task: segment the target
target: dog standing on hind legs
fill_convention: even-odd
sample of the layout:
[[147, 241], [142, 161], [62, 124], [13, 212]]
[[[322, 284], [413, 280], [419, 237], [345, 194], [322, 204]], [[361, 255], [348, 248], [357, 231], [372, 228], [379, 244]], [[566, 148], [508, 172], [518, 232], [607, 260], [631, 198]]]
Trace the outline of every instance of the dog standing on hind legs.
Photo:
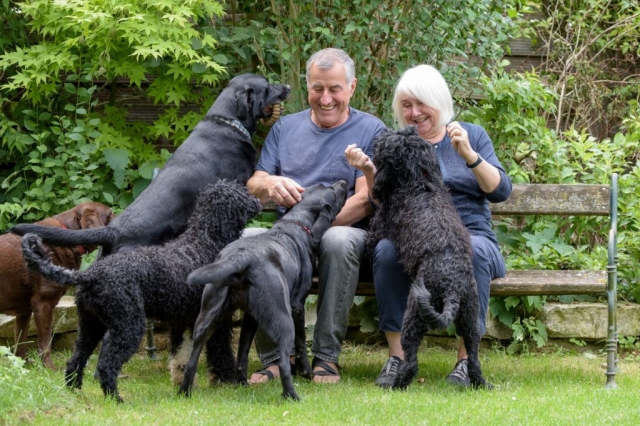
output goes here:
[[197, 269], [189, 275], [188, 282], [192, 285], [206, 284], [202, 299], [202, 307], [194, 328], [193, 349], [179, 393], [189, 397], [191, 390], [200, 352], [220, 324], [237, 308], [243, 309], [244, 313], [238, 349], [238, 375], [246, 381], [250, 346], [259, 324], [278, 345], [280, 353], [279, 368], [284, 397], [299, 400], [291, 379], [290, 350], [295, 345], [297, 372], [310, 379], [313, 375], [307, 357], [304, 318], [304, 303], [311, 287], [315, 252], [320, 240], [344, 205], [347, 195], [346, 182], [340, 181], [328, 187], [319, 184], [306, 188], [302, 200], [295, 205], [267, 232], [238, 240], [223, 249], [214, 263]]
[[372, 193], [378, 205], [370, 227], [367, 249], [370, 253], [382, 238], [389, 239], [397, 247], [399, 260], [412, 282], [401, 331], [401, 342], [405, 357], [405, 361], [394, 381], [392, 388], [406, 388], [417, 374], [418, 366], [417, 353], [425, 331], [445, 328], [451, 324], [455, 324], [457, 334], [463, 338], [468, 357], [468, 372], [472, 386], [492, 388], [483, 378], [478, 355], [479, 345], [481, 337], [477, 322], [479, 306], [477, 289], [472, 264], [471, 238], [452, 202], [451, 196], [443, 181], [435, 149], [431, 144], [420, 137], [413, 126], [398, 131], [385, 133], [376, 139], [372, 159], [377, 168]]
[[[198, 198], [194, 211], [183, 234], [163, 245], [140, 247], [133, 252], [111, 254], [82, 272], [62, 268], [53, 264], [44, 250], [40, 237], [31, 233], [23, 236], [23, 255], [29, 266], [55, 282], [76, 286], [76, 300], [79, 322], [79, 332], [73, 354], [67, 364], [65, 380], [68, 386], [78, 388], [82, 386], [84, 369], [90, 356], [102, 339], [104, 344], [97, 365], [98, 377], [105, 396], [111, 396], [121, 403], [117, 387], [117, 378], [122, 366], [137, 350], [145, 330], [145, 317], [170, 323], [172, 329], [171, 337], [177, 339], [185, 328], [192, 329], [198, 316], [204, 285], [186, 285], [188, 273], [197, 268], [210, 263], [224, 246], [240, 237], [247, 221], [261, 211], [260, 200], [248, 194], [245, 187], [236, 182], [220, 181], [205, 188]], [[239, 380], [235, 370], [235, 361], [231, 348], [231, 321], [224, 321], [207, 346], [207, 362], [210, 372], [222, 381], [235, 383]]]
[[268, 119], [273, 116], [274, 104], [279, 104], [288, 98], [290, 86], [270, 84], [265, 77], [251, 74], [243, 74], [233, 78], [222, 91], [205, 116], [196, 126], [186, 140], [178, 147], [146, 189], [115, 219], [105, 228], [86, 230], [64, 230], [28, 224], [15, 225], [10, 231], [19, 235], [34, 233], [40, 236], [47, 244], [64, 246], [101, 245], [100, 259], [114, 253], [134, 251], [137, 247], [161, 244], [178, 236], [185, 230], [188, 219], [193, 211], [198, 194], [209, 184], [224, 179], [246, 183], [252, 174], [257, 154], [250, 137], [255, 133], [259, 119]]

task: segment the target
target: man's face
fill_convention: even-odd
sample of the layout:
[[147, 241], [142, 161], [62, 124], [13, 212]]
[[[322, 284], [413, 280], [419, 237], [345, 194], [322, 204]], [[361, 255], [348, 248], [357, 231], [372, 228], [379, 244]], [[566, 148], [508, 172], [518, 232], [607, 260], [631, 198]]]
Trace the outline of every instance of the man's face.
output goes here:
[[324, 70], [318, 68], [314, 62], [311, 67], [309, 74], [309, 79], [307, 84], [308, 94], [308, 101], [312, 110], [312, 119], [317, 126], [324, 128], [334, 128], [346, 122], [349, 114], [349, 105], [350, 99], [355, 90], [357, 80], [354, 78], [350, 85], [346, 81], [346, 75], [344, 65], [337, 61], [332, 68]]

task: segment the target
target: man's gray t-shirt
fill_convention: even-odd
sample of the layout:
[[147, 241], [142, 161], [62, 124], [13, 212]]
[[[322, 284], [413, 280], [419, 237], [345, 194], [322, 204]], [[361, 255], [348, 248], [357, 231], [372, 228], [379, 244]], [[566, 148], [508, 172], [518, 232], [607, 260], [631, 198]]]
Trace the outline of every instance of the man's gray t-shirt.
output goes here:
[[351, 166], [345, 157], [344, 152], [348, 145], [355, 144], [371, 159], [373, 148], [373, 139], [387, 129], [384, 123], [376, 117], [350, 107], [350, 113], [346, 122], [336, 128], [322, 129], [312, 122], [310, 109], [297, 113], [284, 116], [274, 124], [266, 139], [258, 162], [255, 168], [271, 175], [277, 175], [291, 178], [304, 188], [319, 182], [328, 186], [339, 180], [346, 180], [350, 197], [355, 191], [355, 180], [364, 174], [361, 171]]

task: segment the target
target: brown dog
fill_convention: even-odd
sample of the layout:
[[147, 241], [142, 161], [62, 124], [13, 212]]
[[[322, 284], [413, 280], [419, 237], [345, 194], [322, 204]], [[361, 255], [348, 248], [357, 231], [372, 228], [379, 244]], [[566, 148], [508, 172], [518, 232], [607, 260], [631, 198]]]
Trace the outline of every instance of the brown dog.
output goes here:
[[[2, 234], [0, 238], [0, 313], [15, 316], [15, 337], [17, 344], [16, 355], [26, 359], [26, 346], [22, 343], [26, 342], [30, 318], [33, 311], [37, 332], [38, 349], [44, 364], [53, 370], [55, 367], [52, 361], [50, 344], [54, 309], [68, 288], [45, 279], [37, 273], [28, 270], [22, 255], [22, 237], [12, 234]], [[40, 225], [77, 230], [107, 226], [115, 216], [109, 207], [97, 202], [84, 202], [71, 209], [36, 223]], [[95, 248], [78, 246], [74, 247], [59, 247], [49, 246], [54, 263], [69, 268], [79, 269], [81, 261], [81, 255]]]

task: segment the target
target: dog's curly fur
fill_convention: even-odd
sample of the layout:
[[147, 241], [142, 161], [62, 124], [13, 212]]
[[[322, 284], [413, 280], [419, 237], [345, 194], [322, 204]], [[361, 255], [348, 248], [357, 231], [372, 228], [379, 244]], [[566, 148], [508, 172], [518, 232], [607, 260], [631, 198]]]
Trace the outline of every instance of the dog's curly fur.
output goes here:
[[412, 281], [407, 309], [403, 321], [401, 339], [406, 361], [396, 378], [393, 388], [406, 388], [418, 372], [417, 351], [425, 332], [429, 329], [442, 329], [454, 322], [458, 334], [463, 338], [468, 355], [468, 370], [472, 386], [486, 386], [478, 358], [478, 350], [481, 337], [477, 324], [478, 316], [478, 295], [473, 269], [470, 235], [464, 226], [452, 201], [451, 196], [443, 181], [435, 149], [418, 135], [415, 127], [408, 127], [396, 132], [387, 132], [376, 139], [372, 159], [377, 168], [372, 194], [379, 204], [371, 224], [367, 247], [369, 253], [383, 237], [392, 241], [397, 248], [400, 262]]
[[[77, 286], [76, 297], [79, 321], [79, 333], [71, 359], [67, 363], [66, 382], [69, 387], [81, 388], [83, 380], [83, 371], [89, 357], [103, 337], [103, 345], [97, 366], [98, 377], [105, 395], [121, 400], [117, 390], [117, 377], [122, 366], [137, 350], [145, 330], [145, 317], [171, 323], [172, 351], [176, 351], [185, 329], [193, 329], [199, 311], [204, 285], [187, 285], [186, 280], [189, 273], [195, 269], [212, 262], [223, 247], [240, 237], [247, 220], [259, 213], [261, 206], [258, 199], [248, 195], [246, 188], [235, 182], [220, 181], [204, 189], [199, 197], [193, 215], [189, 218], [187, 230], [177, 238], [161, 246], [140, 247], [135, 251], [127, 253], [116, 253], [94, 263], [87, 271], [80, 272], [58, 267], [49, 260], [39, 236], [27, 233], [23, 239], [23, 254], [30, 268], [59, 283]], [[220, 326], [207, 346], [207, 361], [210, 372], [224, 382], [237, 382], [231, 342], [231, 321]]]

